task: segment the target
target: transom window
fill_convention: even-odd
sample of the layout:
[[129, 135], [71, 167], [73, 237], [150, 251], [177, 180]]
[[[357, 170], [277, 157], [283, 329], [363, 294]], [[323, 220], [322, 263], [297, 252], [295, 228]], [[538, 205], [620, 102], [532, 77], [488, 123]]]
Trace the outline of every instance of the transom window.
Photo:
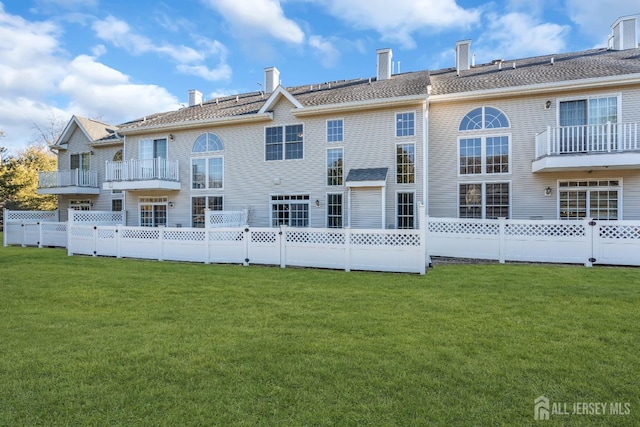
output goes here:
[[336, 148], [334, 149], [327, 149], [327, 186], [343, 185], [343, 148]]
[[277, 160], [303, 159], [303, 142], [304, 140], [303, 125], [299, 124], [297, 125], [290, 125], [265, 128], [265, 157], [266, 161]]
[[192, 151], [194, 153], [200, 153], [220, 151], [224, 149], [222, 141], [215, 133], [209, 132], [208, 133], [204, 133], [199, 136], [194, 143]]
[[327, 142], [343, 142], [343, 119], [337, 119], [335, 120], [327, 120]]
[[87, 199], [82, 199], [84, 200], [70, 200], [69, 203], [69, 207], [74, 210], [87, 211], [91, 210], [91, 200]]
[[208, 209], [218, 211], [223, 211], [223, 196], [198, 196], [196, 197], [192, 197], [192, 226], [198, 228], [204, 228], [206, 219], [205, 216], [205, 210]]
[[279, 195], [271, 197], [271, 223], [273, 227], [277, 227], [283, 225], [294, 227], [309, 227], [309, 195]]
[[407, 112], [403, 113], [396, 113], [396, 137], [413, 136], [415, 135], [415, 112]]
[[504, 182], [498, 183], [467, 183], [459, 185], [459, 218], [494, 219], [501, 217], [509, 218], [510, 202], [510, 187], [509, 183]]
[[140, 226], [152, 227], [165, 226], [167, 225], [167, 217], [168, 197], [139, 197], [139, 218]]
[[622, 188], [620, 180], [586, 180], [582, 181], [562, 181], [558, 183], [559, 219], [568, 220], [583, 219], [588, 217], [599, 220], [614, 220], [621, 219], [621, 210], [620, 208]]
[[343, 193], [328, 193], [327, 196], [327, 228], [343, 228]]
[[509, 173], [510, 169], [509, 165], [510, 151], [510, 140], [509, 136], [487, 136], [472, 138], [463, 138], [459, 139], [459, 175], [480, 174], [494, 174]]
[[509, 121], [505, 114], [493, 107], [479, 107], [469, 112], [462, 120], [459, 126], [459, 131], [482, 130], [486, 129], [509, 128], [510, 126]]
[[415, 148], [414, 144], [396, 144], [396, 153], [397, 183], [401, 184], [414, 183], [415, 181]]
[[412, 192], [397, 192], [397, 228], [402, 229], [411, 229], [415, 228], [415, 207], [414, 200], [416, 195]]

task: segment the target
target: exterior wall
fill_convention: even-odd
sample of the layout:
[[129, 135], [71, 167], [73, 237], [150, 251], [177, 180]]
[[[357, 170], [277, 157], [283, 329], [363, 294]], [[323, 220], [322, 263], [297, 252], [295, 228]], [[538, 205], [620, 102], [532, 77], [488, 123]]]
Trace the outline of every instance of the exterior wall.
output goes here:
[[[511, 181], [511, 219], [558, 219], [557, 182], [566, 179], [592, 179], [596, 178], [623, 179], [623, 220], [640, 219], [640, 169], [616, 170], [603, 169], [590, 171], [545, 172], [531, 173], [531, 164], [535, 157], [535, 135], [546, 130], [547, 126], [558, 127], [558, 99], [599, 95], [622, 95], [622, 109], [619, 120], [623, 122], [640, 122], [640, 89], [612, 88], [606, 90], [570, 91], [539, 95], [508, 98], [494, 98], [469, 102], [431, 103], [429, 110], [429, 195], [428, 215], [435, 217], [458, 217], [458, 188], [461, 183], [487, 181]], [[511, 164], [510, 173], [489, 175], [458, 175], [458, 138], [499, 134], [511, 134]], [[459, 132], [458, 128], [463, 117], [473, 109], [482, 106], [492, 106], [504, 112], [510, 120], [511, 129]], [[552, 187], [552, 196], [545, 196], [546, 187]], [[547, 100], [551, 100], [551, 108], [545, 109]]]
[[[311, 227], [326, 227], [326, 193], [343, 193], [343, 224], [347, 225], [348, 213], [347, 209], [348, 191], [344, 183], [349, 169], [388, 167], [385, 222], [395, 227], [396, 217], [396, 190], [415, 191], [415, 217], [417, 222], [418, 203], [423, 200], [423, 122], [422, 105], [408, 108], [361, 111], [354, 113], [297, 118], [290, 111], [295, 107], [282, 97], [274, 106], [273, 120], [260, 123], [205, 127], [195, 130], [170, 132], [175, 136], [174, 141], [168, 141], [168, 159], [179, 161], [181, 190], [177, 191], [128, 191], [126, 199], [128, 225], [138, 225], [138, 201], [140, 196], [167, 196], [174, 206], [168, 209], [168, 225], [191, 226], [191, 197], [223, 195], [225, 210], [249, 209], [249, 223], [254, 226], [269, 226], [271, 195], [309, 195], [309, 215]], [[196, 138], [204, 132], [214, 132], [224, 143], [224, 177], [223, 188], [205, 190], [191, 189], [191, 151]], [[265, 161], [265, 127], [303, 123], [304, 141], [304, 158], [295, 160]], [[396, 142], [413, 142], [415, 146], [416, 171], [414, 184], [396, 184]], [[328, 148], [344, 148], [343, 186], [326, 186], [326, 152]], [[395, 138], [395, 113], [415, 111], [415, 137]], [[343, 143], [326, 143], [326, 120], [341, 118], [344, 122]], [[166, 138], [169, 132], [128, 136], [126, 140], [126, 159], [137, 158], [139, 139]], [[320, 201], [320, 207], [315, 207], [315, 199]]]

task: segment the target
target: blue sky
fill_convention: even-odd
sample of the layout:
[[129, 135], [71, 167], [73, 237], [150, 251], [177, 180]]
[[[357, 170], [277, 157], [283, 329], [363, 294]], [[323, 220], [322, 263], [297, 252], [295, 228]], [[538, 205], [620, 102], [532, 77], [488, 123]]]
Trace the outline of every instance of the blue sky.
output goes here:
[[480, 64], [496, 58], [513, 59], [558, 52], [577, 51], [606, 45], [611, 25], [618, 17], [640, 13], [639, 0], [517, 0], [489, 2], [462, 0], [126, 0], [0, 0], [0, 128], [5, 134], [0, 143], [15, 152], [37, 139], [38, 129], [49, 129], [51, 121], [65, 122], [74, 114], [117, 124], [144, 115], [178, 108], [188, 102], [187, 90], [199, 89], [207, 100], [219, 96], [259, 90], [258, 82], [263, 83], [265, 67], [277, 66], [284, 86], [375, 76], [377, 48], [392, 48], [395, 62], [402, 72], [451, 67], [454, 63], [454, 47], [457, 40], [472, 39], [471, 49]]

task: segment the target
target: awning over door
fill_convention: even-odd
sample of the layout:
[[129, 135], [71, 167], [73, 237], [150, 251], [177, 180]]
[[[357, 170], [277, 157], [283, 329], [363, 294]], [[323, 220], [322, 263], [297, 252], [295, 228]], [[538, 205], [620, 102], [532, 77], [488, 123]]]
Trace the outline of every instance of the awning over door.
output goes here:
[[364, 169], [351, 169], [348, 174], [346, 180], [346, 187], [385, 187], [388, 170], [388, 168], [366, 168]]

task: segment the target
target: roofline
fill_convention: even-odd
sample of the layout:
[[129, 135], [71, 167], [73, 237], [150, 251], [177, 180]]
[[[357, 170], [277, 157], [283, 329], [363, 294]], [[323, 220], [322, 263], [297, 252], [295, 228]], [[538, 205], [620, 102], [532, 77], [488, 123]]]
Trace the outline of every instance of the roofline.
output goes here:
[[283, 87], [280, 84], [271, 94], [259, 110], [257, 114], [262, 114], [267, 112], [276, 102], [280, 96], [283, 96], [297, 108], [303, 108], [303, 105], [288, 91]]
[[123, 138], [117, 138], [119, 139], [114, 139], [106, 141], [94, 141], [89, 143], [88, 145], [95, 147], [118, 145], [119, 145], [124, 143]]
[[640, 84], [640, 74], [636, 73], [617, 76], [612, 76], [583, 79], [578, 80], [536, 84], [532, 85], [472, 91], [453, 93], [454, 94], [430, 95], [429, 100], [430, 103], [473, 100], [491, 97], [495, 97], [496, 95], [517, 96], [527, 94], [540, 94], [550, 92], [556, 92], [560, 90], [595, 89], [621, 85]]
[[181, 122], [136, 128], [129, 129], [121, 128], [117, 131], [123, 135], [131, 135], [145, 133], [152, 131], [175, 130], [195, 129], [208, 126], [225, 125], [266, 121], [269, 120], [273, 120], [273, 114], [269, 112], [270, 113], [256, 114], [250, 114], [238, 116], [223, 117], [197, 120], [198, 121]]
[[404, 106], [420, 104], [427, 102], [428, 96], [426, 93], [422, 95], [412, 95], [400, 97], [375, 99], [371, 100], [350, 102], [337, 104], [331, 104], [293, 109], [292, 114], [297, 117], [302, 117], [328, 113], [341, 112], [348, 112], [358, 110], [365, 108], [371, 109]]

